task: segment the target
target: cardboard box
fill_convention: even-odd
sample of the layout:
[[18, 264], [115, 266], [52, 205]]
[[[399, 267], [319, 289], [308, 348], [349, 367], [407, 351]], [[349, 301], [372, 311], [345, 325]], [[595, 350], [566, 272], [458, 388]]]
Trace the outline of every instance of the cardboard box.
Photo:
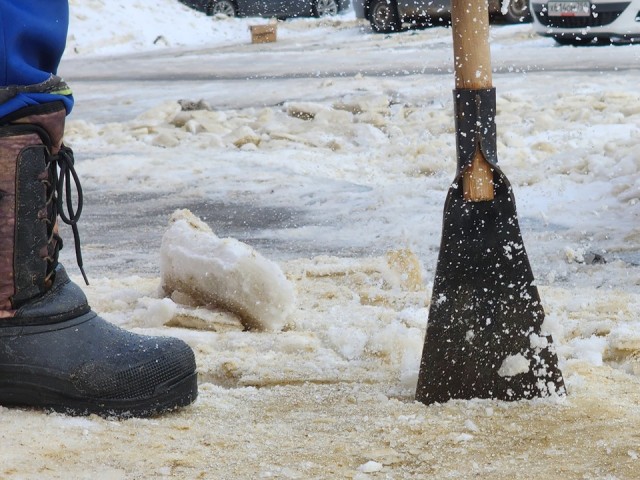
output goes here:
[[258, 25], [250, 26], [251, 35], [252, 39], [252, 43], [268, 43], [276, 41], [277, 33], [277, 24], [269, 24], [265, 25]]

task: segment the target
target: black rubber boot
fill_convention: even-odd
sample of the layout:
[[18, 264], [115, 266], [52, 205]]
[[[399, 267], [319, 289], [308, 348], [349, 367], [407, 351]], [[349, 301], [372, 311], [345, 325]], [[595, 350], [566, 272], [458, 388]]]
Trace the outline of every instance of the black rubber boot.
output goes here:
[[[82, 270], [76, 222], [81, 212], [82, 192], [74, 169], [72, 151], [61, 144], [66, 112], [62, 104], [56, 103], [28, 108], [0, 120], [0, 405], [33, 406], [78, 415], [94, 413], [104, 416], [127, 417], [151, 416], [192, 403], [197, 395], [197, 375], [193, 350], [179, 339], [137, 335], [110, 324], [91, 310], [81, 289], [70, 281], [63, 267], [58, 264], [58, 253], [62, 245], [57, 229], [57, 215], [73, 229], [79, 266]], [[72, 180], [77, 190], [77, 212], [72, 210]], [[67, 212], [62, 211], [65, 196]]]

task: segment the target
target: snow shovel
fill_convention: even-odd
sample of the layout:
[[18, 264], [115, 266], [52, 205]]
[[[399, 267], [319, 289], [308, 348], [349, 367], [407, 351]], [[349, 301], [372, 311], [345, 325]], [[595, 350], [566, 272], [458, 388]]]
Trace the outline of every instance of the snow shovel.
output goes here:
[[542, 332], [544, 313], [520, 232], [512, 188], [507, 178], [497, 165], [496, 116], [496, 95], [492, 83], [488, 35], [489, 23], [487, 0], [452, 0], [452, 11], [455, 76], [454, 96], [457, 152], [457, 175], [448, 192], [444, 209], [443, 230], [415, 399], [425, 404], [440, 403], [453, 399], [487, 398], [510, 401], [565, 394], [564, 382], [553, 348], [551, 336]]

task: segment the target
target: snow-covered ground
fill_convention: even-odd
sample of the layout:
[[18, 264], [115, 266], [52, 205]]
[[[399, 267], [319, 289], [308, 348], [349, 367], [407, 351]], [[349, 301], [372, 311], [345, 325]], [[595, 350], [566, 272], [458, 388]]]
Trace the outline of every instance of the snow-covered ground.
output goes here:
[[[67, 54], [60, 71], [75, 90], [77, 105], [68, 122], [67, 141], [75, 150], [87, 203], [81, 226], [85, 264], [93, 284], [85, 289], [93, 307], [112, 322], [137, 331], [180, 336], [195, 348], [200, 372], [200, 397], [192, 407], [156, 419], [116, 421], [1, 408], [2, 432], [0, 478], [349, 478], [640, 479], [640, 225], [640, 93], [640, 47], [562, 48], [533, 34], [529, 25], [493, 27], [492, 50], [498, 94], [498, 157], [514, 187], [522, 231], [567, 385], [568, 398], [527, 402], [459, 401], [427, 407], [413, 401], [439, 243], [443, 200], [455, 169], [450, 30], [442, 28], [376, 36], [350, 13], [329, 20], [301, 19], [279, 23], [276, 44], [251, 45], [248, 27], [265, 19], [210, 19], [171, 0], [71, 0], [72, 19]], [[293, 303], [284, 331], [243, 331], [239, 317], [227, 311], [203, 308], [199, 296], [178, 292], [166, 299], [161, 288], [161, 266], [171, 263], [172, 275], [202, 275], [195, 265], [207, 241], [197, 241], [192, 260], [184, 238], [168, 227], [171, 214], [182, 207], [194, 211], [220, 237], [231, 236], [252, 246], [271, 266], [246, 282], [277, 278], [270, 286]], [[63, 252], [68, 271], [75, 271], [71, 238]]]

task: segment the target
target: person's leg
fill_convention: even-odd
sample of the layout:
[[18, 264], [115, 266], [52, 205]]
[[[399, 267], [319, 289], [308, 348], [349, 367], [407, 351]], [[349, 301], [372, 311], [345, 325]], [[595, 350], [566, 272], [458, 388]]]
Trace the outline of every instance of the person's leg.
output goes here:
[[[0, 21], [6, 30], [0, 53], [3, 63], [4, 89], [0, 89], [7, 97], [4, 114], [0, 116], [0, 404], [43, 407], [74, 414], [93, 413], [120, 416], [148, 416], [192, 403], [197, 395], [197, 380], [194, 354], [187, 344], [177, 339], [136, 335], [111, 325], [91, 310], [81, 289], [71, 281], [57, 259], [62, 245], [57, 226], [58, 217], [71, 226], [77, 246], [79, 241], [76, 222], [81, 211], [82, 193], [74, 167], [73, 153], [63, 143], [64, 122], [73, 100], [64, 90], [37, 91], [52, 79], [59, 86], [55, 74], [61, 51], [59, 44], [67, 27], [66, 0], [3, 0], [0, 4]], [[29, 42], [37, 37], [41, 26], [50, 40]], [[70, 203], [72, 188], [76, 188], [77, 212]]]
[[73, 106], [73, 98], [66, 84], [57, 75], [57, 69], [65, 47], [69, 14], [67, 0], [5, 0], [0, 3], [0, 86], [0, 118], [22, 107], [59, 100], [63, 102], [68, 114]]

